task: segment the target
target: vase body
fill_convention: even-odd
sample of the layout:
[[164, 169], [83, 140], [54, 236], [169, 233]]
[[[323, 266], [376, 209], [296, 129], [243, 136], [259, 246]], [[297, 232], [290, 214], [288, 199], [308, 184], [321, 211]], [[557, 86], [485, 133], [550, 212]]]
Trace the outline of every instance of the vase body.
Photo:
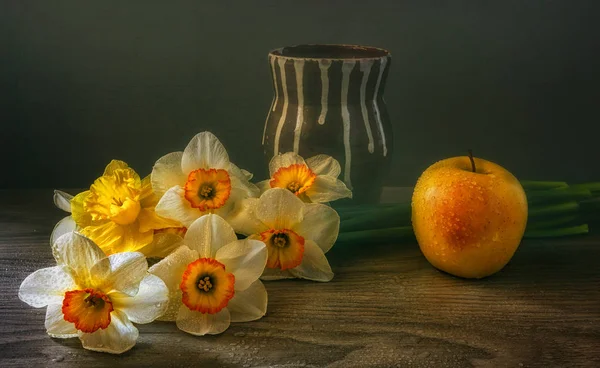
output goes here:
[[306, 159], [318, 154], [326, 154], [338, 159], [342, 169], [340, 177], [353, 192], [352, 203], [374, 203], [379, 201], [383, 182], [389, 170], [393, 149], [392, 129], [383, 96], [386, 78], [390, 67], [391, 55], [385, 50], [370, 47], [343, 45], [300, 45], [275, 50], [268, 54], [274, 89], [274, 98], [265, 123], [263, 138], [263, 147], [267, 160], [278, 154], [293, 151]]

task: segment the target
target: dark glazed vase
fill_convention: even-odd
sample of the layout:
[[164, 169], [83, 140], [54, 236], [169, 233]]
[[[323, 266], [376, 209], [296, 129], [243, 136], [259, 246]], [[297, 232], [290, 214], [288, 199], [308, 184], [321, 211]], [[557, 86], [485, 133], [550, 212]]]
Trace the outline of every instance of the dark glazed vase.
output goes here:
[[300, 45], [273, 50], [269, 55], [274, 88], [274, 98], [265, 123], [263, 138], [263, 146], [267, 160], [280, 153], [294, 151], [306, 159], [321, 153], [333, 156], [339, 161], [342, 169], [340, 177], [353, 192], [353, 203], [374, 203], [379, 201], [383, 181], [388, 172], [393, 150], [392, 130], [383, 96], [384, 89], [391, 59], [389, 52], [380, 48], [346, 45]]

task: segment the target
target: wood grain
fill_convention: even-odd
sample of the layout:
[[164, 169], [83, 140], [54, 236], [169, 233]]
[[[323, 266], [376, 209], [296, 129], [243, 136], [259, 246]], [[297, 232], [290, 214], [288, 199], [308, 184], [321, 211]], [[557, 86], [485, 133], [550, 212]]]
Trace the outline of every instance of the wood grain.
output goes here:
[[335, 248], [328, 255], [336, 275], [333, 281], [326, 284], [293, 280], [266, 283], [269, 294], [268, 314], [257, 322], [234, 324], [219, 336], [194, 337], [179, 331], [172, 323], [138, 325], [141, 334], [136, 347], [119, 357], [83, 350], [78, 339], [52, 339], [44, 332], [44, 309], [31, 308], [17, 298], [18, 286], [27, 275], [39, 268], [54, 265], [47, 239], [53, 226], [65, 214], [53, 207], [51, 190], [0, 192], [0, 367], [26, 366], [89, 367], [120, 365], [124, 366], [283, 367], [451, 367], [533, 367], [600, 366], [600, 236], [591, 236], [549, 241], [528, 241], [522, 244], [511, 263], [499, 273], [487, 279], [476, 281], [458, 279], [433, 269], [422, 256], [416, 244]]

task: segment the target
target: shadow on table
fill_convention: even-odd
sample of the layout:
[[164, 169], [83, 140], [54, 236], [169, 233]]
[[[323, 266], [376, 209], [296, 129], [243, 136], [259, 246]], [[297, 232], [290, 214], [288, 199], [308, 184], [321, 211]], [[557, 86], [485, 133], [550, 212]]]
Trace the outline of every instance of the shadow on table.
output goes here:
[[564, 290], [566, 284], [577, 284], [583, 287], [600, 282], [600, 273], [598, 273], [598, 261], [600, 253], [600, 238], [597, 234], [587, 236], [542, 240], [524, 240], [510, 262], [498, 273], [479, 280], [462, 279], [438, 270], [429, 264], [422, 254], [416, 241], [410, 241], [394, 244], [358, 244], [334, 246], [327, 256], [333, 269], [349, 267], [353, 269], [361, 267], [375, 269], [373, 265], [387, 266], [396, 265], [398, 274], [408, 273], [408, 276], [419, 277], [450, 278], [459, 284], [470, 284], [496, 288], [536, 288], [547, 291], [556, 290]]
[[371, 244], [367, 242], [356, 244], [337, 244], [326, 254], [329, 260], [331, 265], [340, 265], [357, 261], [362, 263], [366, 261], [378, 259], [383, 259], [391, 257], [414, 256], [419, 256], [425, 260], [416, 241], [410, 241], [395, 244], [383, 243], [377, 243]]

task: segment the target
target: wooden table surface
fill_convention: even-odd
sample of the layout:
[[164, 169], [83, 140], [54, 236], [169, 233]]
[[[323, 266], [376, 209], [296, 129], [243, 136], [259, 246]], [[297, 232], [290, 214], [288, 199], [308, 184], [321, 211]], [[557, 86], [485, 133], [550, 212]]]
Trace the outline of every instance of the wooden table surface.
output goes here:
[[420, 252], [416, 243], [345, 249], [335, 248], [328, 254], [336, 277], [329, 283], [289, 280], [266, 283], [269, 299], [267, 316], [255, 322], [234, 324], [220, 336], [196, 337], [180, 332], [173, 323], [158, 322], [138, 326], [141, 338], [130, 352], [117, 356], [84, 350], [78, 339], [52, 339], [45, 333], [44, 320], [45, 308], [35, 309], [20, 301], [17, 296], [19, 285], [26, 276], [37, 269], [54, 265], [48, 241], [53, 226], [65, 214], [52, 205], [52, 190], [33, 191], [0, 191], [0, 367], [25, 366], [88, 367], [121, 365], [125, 366], [282, 367], [464, 367], [473, 366], [496, 367], [600, 367], [600, 236], [589, 236], [548, 241], [524, 241], [508, 267], [492, 277], [477, 281], [459, 279], [440, 272], [430, 266]]

